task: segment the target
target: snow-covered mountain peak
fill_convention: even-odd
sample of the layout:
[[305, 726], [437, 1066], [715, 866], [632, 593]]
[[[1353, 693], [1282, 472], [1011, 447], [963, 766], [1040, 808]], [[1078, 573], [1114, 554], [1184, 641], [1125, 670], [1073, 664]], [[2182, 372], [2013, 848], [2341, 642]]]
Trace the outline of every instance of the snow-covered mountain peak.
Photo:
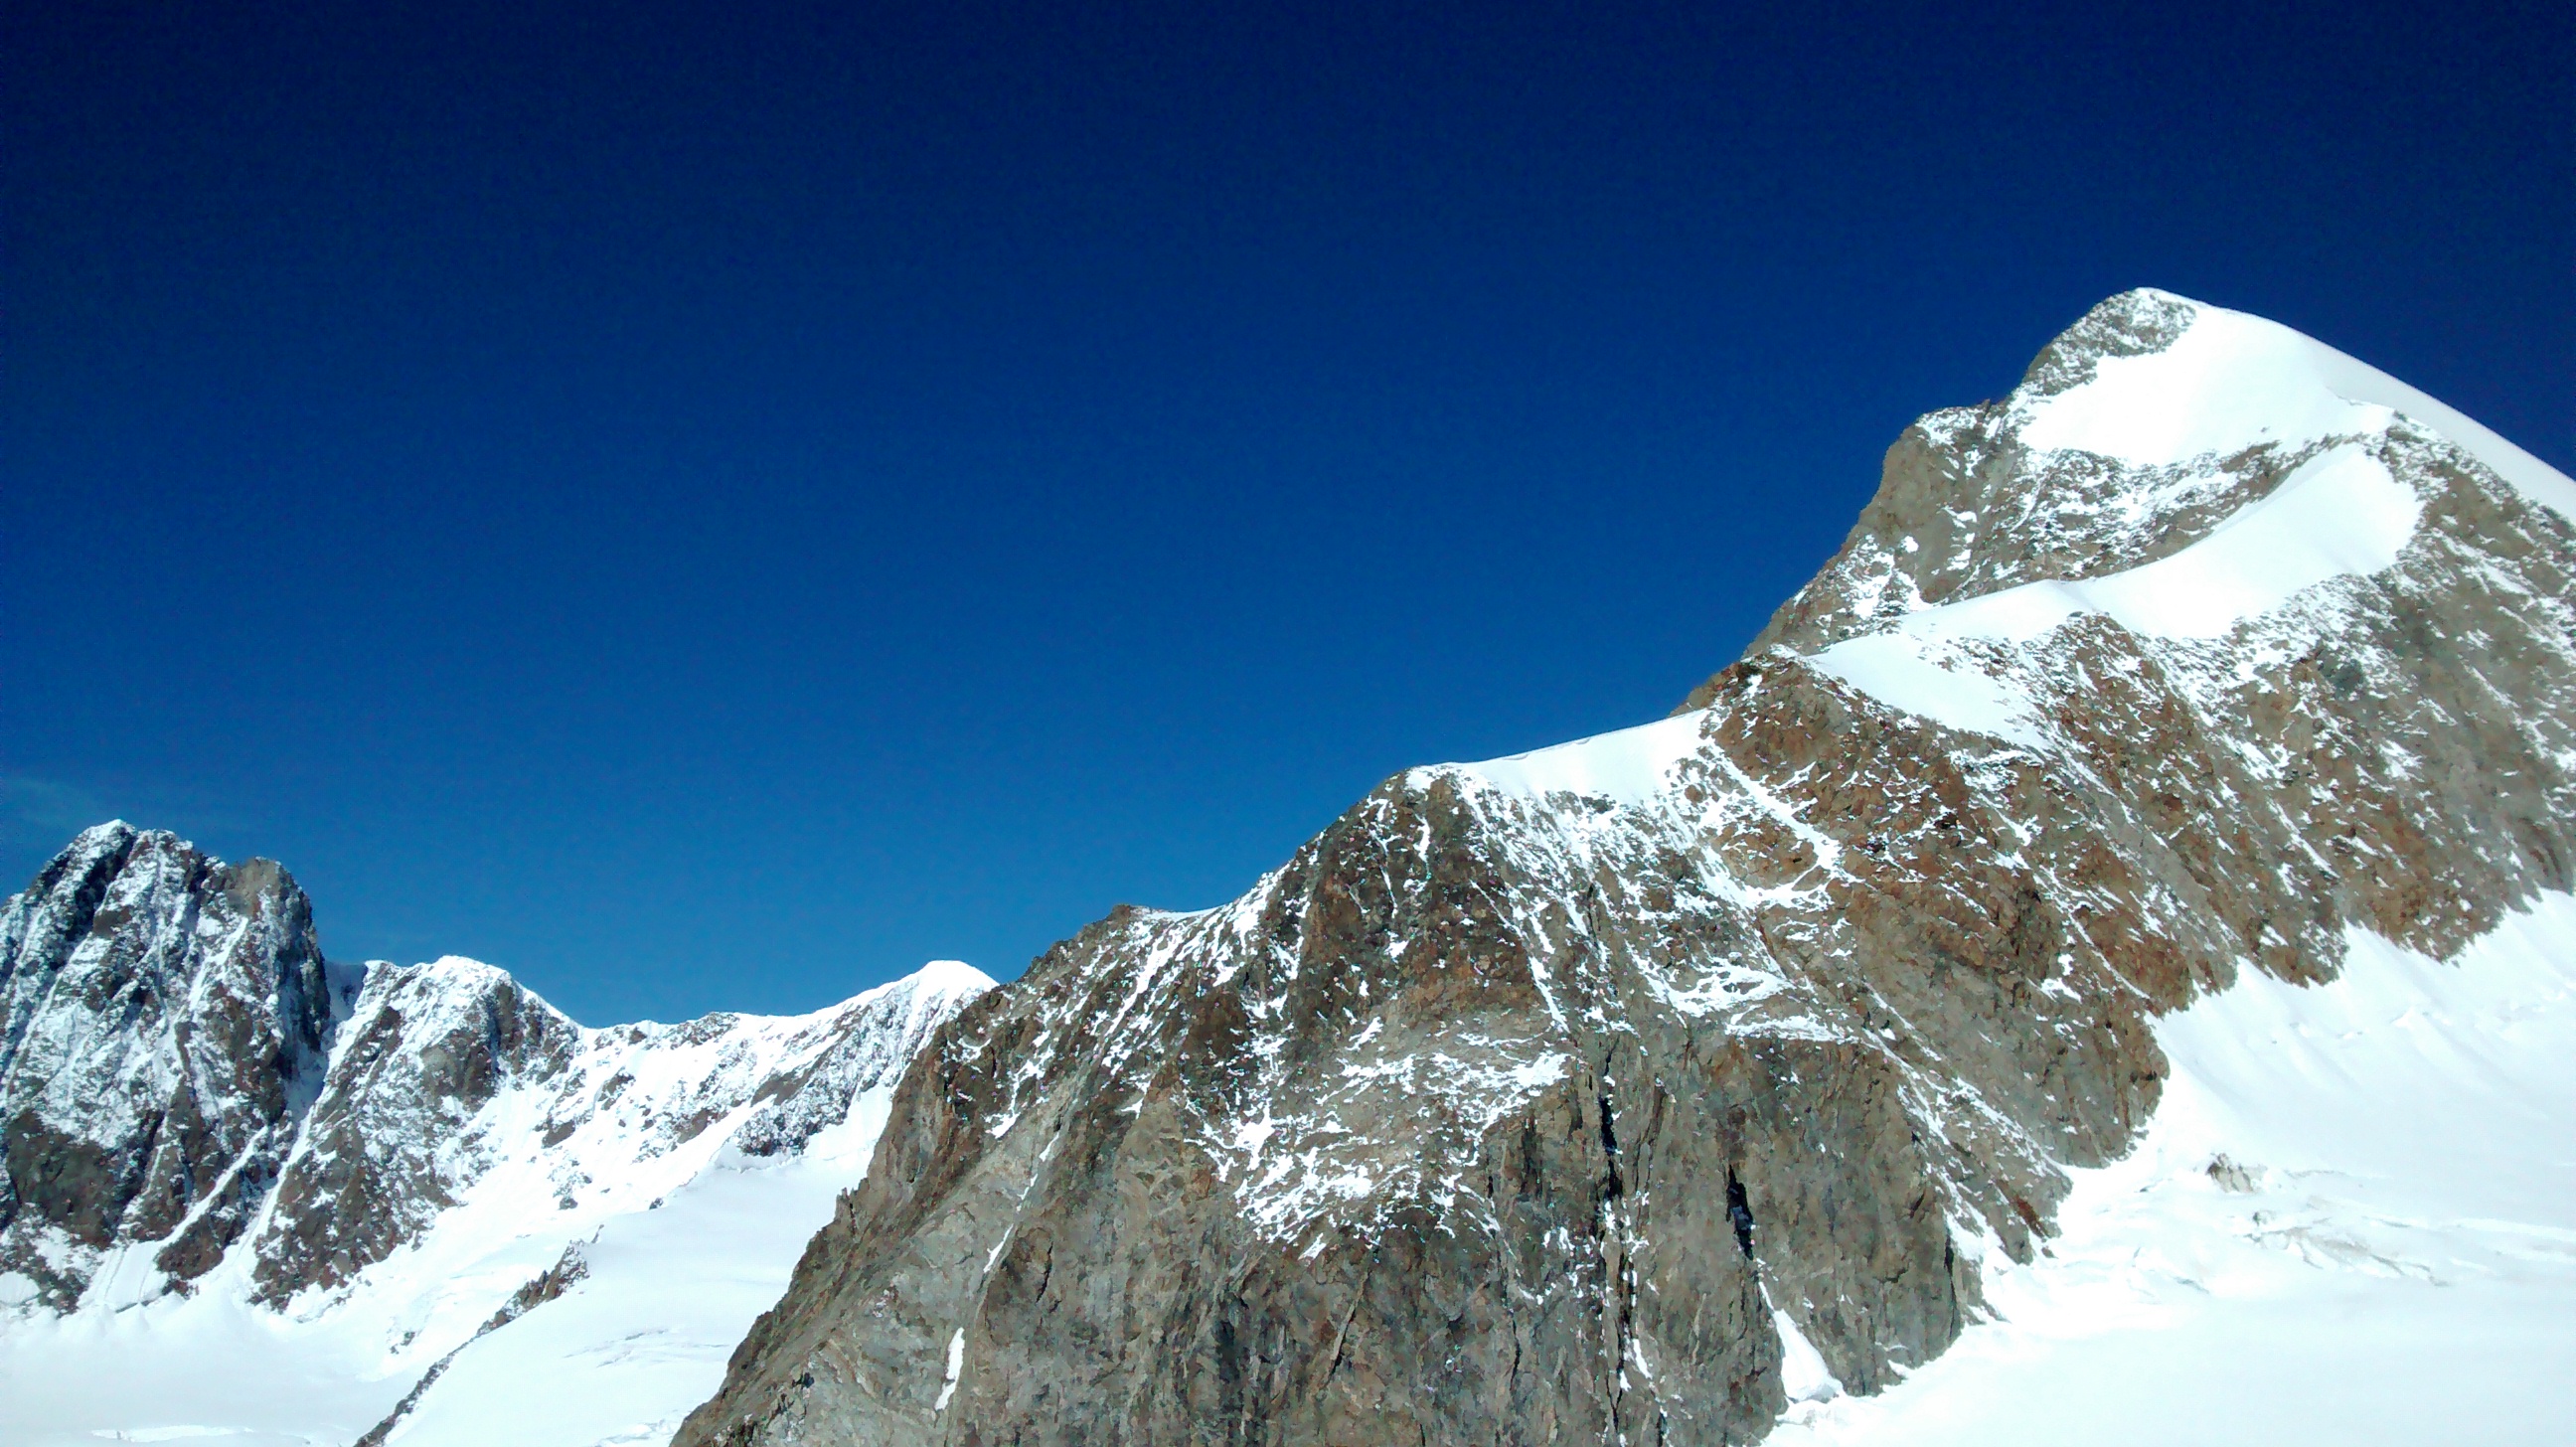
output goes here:
[[503, 968], [461, 955], [444, 955], [432, 960], [406, 966], [384, 961], [369, 962], [370, 983], [382, 990], [402, 990], [426, 997], [453, 998], [471, 997], [504, 987], [524, 992], [530, 999], [550, 1010], [554, 1008], [523, 986]]
[[68, 861], [77, 866], [122, 849], [132, 842], [141, 831], [119, 817], [91, 826], [80, 831], [58, 856], [58, 862]]
[[[2019, 386], [1999, 401], [1927, 414], [1888, 450], [1881, 486], [1834, 560], [1774, 616], [1747, 656], [1779, 650], [1806, 656], [1863, 635], [1891, 632], [1921, 611], [2014, 590], [2052, 624], [2126, 590], [2129, 617], [2154, 627], [2214, 635], [2336, 576], [2365, 576], [2389, 565], [2411, 538], [2414, 509], [2456, 472], [2493, 481], [2483, 505], [2513, 513], [2506, 526], [2546, 532], [2576, 519], [2576, 483], [2452, 408], [2370, 366], [2277, 323], [2154, 290], [2110, 298], [2043, 350]], [[2035, 587], [2098, 580], [2124, 572], [2131, 580], [2086, 601]], [[2191, 562], [2150, 575], [2144, 569], [2189, 551]], [[2136, 607], [2143, 593], [2165, 600], [2157, 609]], [[2006, 610], [1991, 609], [1977, 625], [1991, 628]], [[1705, 685], [1684, 707], [1714, 696]]]
[[931, 960], [910, 975], [879, 989], [898, 991], [926, 999], [970, 998], [996, 987], [996, 982], [983, 971], [961, 960]]
[[[2140, 637], [2213, 640], [2276, 624], [2283, 609], [2396, 566], [2453, 469], [2493, 478], [2500, 502], [2576, 521], [2576, 482], [2424, 392], [2276, 322], [2143, 287], [2103, 301], [2040, 352], [2015, 390], [1999, 401], [1927, 414], [1889, 453], [1886, 481], [1835, 561], [1781, 611], [1747, 655], [1787, 652], [1905, 712], [2033, 748], [2045, 744], [2027, 690], [2008, 681], [1997, 657], [2085, 618], [2105, 620]], [[1717, 695], [1713, 679], [1665, 721], [1449, 770], [1510, 791], [1643, 803], [1666, 788], [1698, 743], [1693, 717]], [[2553, 528], [2537, 514], [2508, 526]]]
[[1184, 915], [1119, 910], [1055, 949], [927, 1054], [898, 1093], [876, 1160], [678, 1442], [688, 1447], [1009, 1436], [1034, 1442], [1196, 1440], [1213, 1420], [1269, 1442], [1756, 1441], [1790, 1407], [1885, 1391], [1978, 1327], [1987, 1281], [2039, 1258], [2072, 1180], [2130, 1150], [2175, 1071], [2156, 1024], [2250, 975], [2314, 983], [2386, 945], [2448, 959], [2576, 880], [2576, 536], [2542, 476], [2433, 404], [2285, 330], [2167, 294], [2115, 297], [2050, 346], [2009, 397], [1927, 416], [1891, 449], [1882, 486], [1844, 550], [1743, 657], [1666, 720], [1496, 760], [1411, 769], [1383, 783], [1230, 906]]
[[[2335, 610], [2357, 606], [2401, 567], [2419, 571], [2428, 596], [2449, 599], [2486, 568], [2487, 554], [2548, 557], [2576, 519], [2576, 483], [2424, 393], [2277, 323], [2159, 292], [2135, 291], [2105, 302], [2043, 351], [2020, 387], [2001, 401], [1927, 416], [1890, 450], [1882, 487], [1834, 561], [1775, 617], [1754, 652], [1790, 655], [1902, 712], [2025, 747], [2046, 747], [2051, 730], [2031, 679], [2035, 646], [2062, 631], [2106, 627], [2137, 639], [2250, 645], [2278, 656], [2297, 656], [2336, 628]], [[1716, 697], [1716, 679], [1690, 702]]]
[[2264, 447], [2303, 450], [2325, 441], [2383, 433], [2400, 414], [2460, 447], [2532, 501], [2576, 521], [2576, 483], [2471, 418], [2392, 376], [2278, 322], [2145, 288], [2104, 302], [2047, 350], [2006, 404], [2021, 444], [2043, 451], [2085, 451], [2140, 468], [2172, 467]]
[[[515, 1411], [509, 1391], [425, 1380], [524, 1355], [531, 1334], [572, 1337], [544, 1400], [620, 1415], [655, 1400], [672, 1421], [709, 1388], [732, 1341], [771, 1297], [838, 1190], [863, 1175], [894, 1084], [931, 1033], [993, 984], [969, 965], [947, 960], [800, 1017], [717, 1014], [679, 1023], [582, 1027], [499, 967], [463, 957], [345, 969], [322, 961], [303, 894], [273, 861], [225, 865], [168, 834], [112, 823], [86, 830], [0, 911], [0, 1108], [11, 1147], [0, 1183], [0, 1361], [15, 1421], [85, 1431], [221, 1421], [354, 1438], [417, 1387], [395, 1426], [422, 1443], [415, 1417], [469, 1401]], [[614, 1340], [685, 1325], [690, 1336], [644, 1357], [595, 1351], [582, 1314], [622, 1291]], [[318, 1384], [318, 1400], [280, 1399], [271, 1387], [280, 1360]], [[447, 1441], [494, 1441], [489, 1418], [450, 1429]], [[619, 1243], [659, 1240], [645, 1258]]]
[[324, 1086], [325, 1064], [347, 984], [323, 963], [306, 898], [282, 868], [263, 859], [230, 866], [166, 832], [137, 830], [119, 821], [86, 830], [0, 909], [0, 1115], [9, 1133], [8, 1173], [0, 1178], [0, 1302], [68, 1306], [83, 1294], [106, 1255], [150, 1242], [157, 1274], [183, 1283], [211, 1268], [244, 1232], [278, 1170], [300, 1118]]

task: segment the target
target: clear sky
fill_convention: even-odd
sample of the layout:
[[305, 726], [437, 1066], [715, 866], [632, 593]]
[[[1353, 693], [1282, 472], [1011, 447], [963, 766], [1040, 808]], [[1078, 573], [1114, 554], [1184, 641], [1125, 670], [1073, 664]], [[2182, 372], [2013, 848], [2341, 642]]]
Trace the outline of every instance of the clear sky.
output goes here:
[[1926, 6], [985, 4], [13, 4], [0, 37], [0, 869], [15, 887], [78, 827], [113, 815], [287, 863], [312, 894], [332, 956], [490, 959], [587, 1021], [816, 1007], [940, 956], [1003, 975], [1119, 901], [1198, 908], [1230, 898], [1384, 776], [1412, 763], [1503, 754], [1660, 716], [1828, 556], [1875, 485], [1879, 454], [1914, 414], [2000, 394], [2043, 341], [2105, 294], [2147, 283], [2272, 316], [2381, 365], [2576, 471], [2576, 46], [2565, 5], [2095, 5], [1947, 20]]

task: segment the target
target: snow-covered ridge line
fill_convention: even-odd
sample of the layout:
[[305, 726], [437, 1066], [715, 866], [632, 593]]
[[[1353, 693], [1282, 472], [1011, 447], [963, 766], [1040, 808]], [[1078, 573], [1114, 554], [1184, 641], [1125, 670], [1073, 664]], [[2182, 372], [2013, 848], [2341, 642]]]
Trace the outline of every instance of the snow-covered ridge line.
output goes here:
[[[2266, 493], [2250, 500], [2180, 551], [2116, 573], [2029, 583], [1944, 604], [1914, 602], [1885, 625], [1806, 656], [1803, 662], [1901, 710], [2030, 749], [2049, 746], [2028, 693], [1993, 666], [1991, 645], [2024, 646], [2085, 615], [2108, 617], [2144, 639], [2217, 640], [2341, 579], [2366, 577], [2396, 565], [2413, 538], [2424, 505], [2417, 488], [2391, 474], [2380, 443], [2410, 422], [2429, 428], [2490, 470], [2522, 498], [2576, 522], [2576, 482], [2456, 410], [2360, 361], [2277, 323], [2151, 289], [2132, 294], [2187, 313], [2190, 322], [2162, 349], [2092, 359], [2090, 378], [2060, 392], [2027, 383], [2002, 405], [2010, 432], [2028, 449], [2085, 453], [2138, 473], [2138, 492], [2172, 494], [2226, 486], [2221, 461], [2256, 447], [2303, 459]], [[1415, 779], [1447, 773], [1534, 799], [1561, 792], [1643, 808], [1666, 791], [1676, 765], [1698, 751], [1698, 710], [1491, 761], [1424, 766]]]
[[2144, 512], [2147, 498], [2225, 492], [2238, 484], [2224, 463], [2255, 449], [2297, 461], [2269, 490], [2251, 498], [2180, 550], [2121, 571], [2025, 584], [1932, 605], [1916, 594], [1891, 617], [1804, 657], [1804, 663], [1903, 712], [2031, 750], [2050, 746], [2040, 707], [2012, 661], [2017, 653], [2087, 616], [2108, 619], [2144, 641], [2187, 644], [2269, 629], [2282, 649], [2331, 626], [2322, 615], [2302, 624], [2295, 605], [2310, 602], [2331, 613], [2333, 592], [2400, 566], [2427, 507], [2448, 485], [2406, 441], [2428, 427], [2527, 502], [2576, 521], [2576, 482], [2420, 391], [2277, 323], [2150, 291], [2133, 295], [2189, 318], [2177, 336], [2154, 350], [2092, 359], [2092, 377], [2062, 392], [2028, 382], [2001, 406], [2002, 433], [2035, 452], [2082, 454], [2135, 473], [2130, 505]]
[[[581, 1247], [589, 1271], [554, 1303], [468, 1345], [386, 1437], [389, 1442], [473, 1444], [517, 1434], [541, 1441], [661, 1440], [719, 1380], [722, 1361], [758, 1313], [773, 1303], [798, 1252], [829, 1216], [835, 1196], [863, 1176], [897, 1079], [931, 1032], [993, 983], [970, 966], [944, 960], [823, 1012], [787, 1018], [738, 1017], [725, 1035], [652, 1060], [652, 1039], [591, 1068], [583, 1080], [634, 1078], [619, 1098], [703, 1114], [709, 1083], [732, 1077], [724, 1096], [742, 1101], [666, 1157], [676, 1184], [658, 1190], [650, 1140], [628, 1161], [636, 1131], [578, 1132], [566, 1142], [621, 1210], [604, 1214]], [[783, 1081], [787, 1100], [816, 1092], [831, 1109], [828, 1118], [780, 1124], [774, 1106]], [[817, 1080], [837, 1080], [846, 1095], [813, 1091]], [[544, 1185], [561, 1185], [565, 1170], [557, 1163]]]
[[1536, 799], [1562, 792], [1585, 798], [1605, 798], [1634, 807], [1645, 807], [1664, 791], [1673, 767], [1698, 751], [1701, 718], [1694, 712], [1553, 746], [1479, 762], [1422, 766], [1408, 776], [1414, 787], [1422, 787], [1432, 775], [1444, 773], [1471, 778], [1493, 787]]
[[895, 995], [927, 999], [962, 993], [972, 995], [995, 987], [993, 979], [965, 961], [931, 960], [912, 973], [873, 987], [836, 1003], [795, 1015], [767, 1015], [722, 1011], [676, 1023], [647, 1019], [597, 1026], [581, 1024], [503, 968], [466, 956], [448, 955], [406, 966], [375, 959], [362, 965], [363, 991], [432, 978], [453, 982], [442, 988], [473, 995], [506, 983], [536, 1005], [561, 1017], [587, 1044], [616, 1036], [639, 1042], [678, 1032], [703, 1031], [711, 1021], [727, 1026], [791, 1029], [827, 1022]]

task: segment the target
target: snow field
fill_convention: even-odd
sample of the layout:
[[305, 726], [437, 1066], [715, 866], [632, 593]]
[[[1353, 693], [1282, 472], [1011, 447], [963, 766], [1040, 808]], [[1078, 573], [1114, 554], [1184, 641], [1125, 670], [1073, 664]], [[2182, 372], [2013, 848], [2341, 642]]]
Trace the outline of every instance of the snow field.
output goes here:
[[1990, 1248], [1983, 1265], [1990, 1316], [1889, 1392], [1796, 1404], [1770, 1441], [1785, 1447], [2018, 1447], [2081, 1441], [2099, 1447], [2475, 1442], [2495, 1447], [2566, 1447], [2576, 1433], [2576, 969], [2576, 896], [2549, 894], [2446, 963], [2356, 930], [2341, 977], [2301, 988], [2255, 972], [2157, 1026], [2175, 1071], [2155, 1117], [2128, 1159], [2075, 1175], [2056, 1239], [2027, 1266]]

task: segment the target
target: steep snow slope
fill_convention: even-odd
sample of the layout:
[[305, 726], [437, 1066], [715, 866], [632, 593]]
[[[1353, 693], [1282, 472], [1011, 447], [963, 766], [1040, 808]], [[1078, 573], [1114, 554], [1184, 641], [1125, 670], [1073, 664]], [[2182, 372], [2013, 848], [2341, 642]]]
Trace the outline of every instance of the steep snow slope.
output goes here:
[[845, 1010], [882, 1011], [882, 1023], [851, 1038], [865, 1044], [846, 1113], [790, 1154], [763, 1159], [727, 1140], [703, 1168], [653, 1206], [606, 1220], [580, 1247], [583, 1274], [555, 1300], [468, 1344], [384, 1439], [419, 1447], [466, 1447], [513, 1442], [552, 1447], [664, 1442], [686, 1414], [720, 1385], [725, 1361], [759, 1313], [775, 1303], [803, 1247], [831, 1216], [837, 1196], [864, 1174], [897, 1079], [932, 1030], [993, 984], [971, 966], [945, 961], [853, 1001]]
[[[683, 1024], [581, 1028], [491, 966], [453, 958], [406, 969], [376, 964], [326, 1028], [327, 1066], [267, 1136], [270, 1165], [238, 1199], [249, 1205], [211, 1265], [176, 1273], [165, 1239], [130, 1230], [93, 1237], [76, 1257], [78, 1305], [66, 1314], [38, 1279], [0, 1275], [0, 1369], [8, 1442], [88, 1441], [103, 1433], [349, 1443], [394, 1412], [386, 1432], [417, 1443], [657, 1441], [719, 1380], [725, 1356], [866, 1162], [894, 1082], [930, 1033], [993, 983], [970, 967], [946, 961], [824, 1011], [791, 1019], [719, 1015]], [[232, 870], [164, 837], [107, 826], [84, 835], [9, 911], [67, 938], [107, 938], [81, 914], [136, 895], [115, 859], [162, 878], [283, 879], [273, 866]], [[134, 950], [13, 954], [71, 964], [17, 976], [20, 1016], [64, 1058], [133, 1056], [118, 1000]], [[105, 1132], [109, 1180], [133, 1148], [112, 1145], [131, 1111], [85, 1111], [22, 1070], [20, 1094], [62, 1126], [11, 1130], [13, 1179], [43, 1184], [47, 1163], [25, 1147], [71, 1131]], [[109, 916], [116, 930], [181, 941], [205, 907], [158, 885], [167, 922], [136, 921], [141, 905]], [[245, 1013], [264, 1014], [256, 986], [278, 972], [232, 968]], [[295, 921], [311, 954], [300, 894], [265, 911]], [[494, 1370], [543, 1361], [546, 1370], [493, 1381]], [[174, 1038], [203, 1058], [205, 1032], [180, 1029]]]
[[[1197, 914], [1122, 910], [1054, 950], [906, 1076], [872, 1166], [678, 1443], [1197, 1442], [1211, 1429], [1262, 1443], [1745, 1442], [1810, 1414], [1818, 1431], [1890, 1420], [1819, 1399], [1905, 1393], [1993, 1349], [1992, 1318], [2092, 1231], [2105, 1171], [2129, 1170], [2164, 1105], [2181, 1131], [2204, 1090], [2256, 1106], [2191, 1028], [2195, 1001], [2228, 1015], [2343, 976], [2366, 997], [2389, 948], [2449, 959], [2576, 885], [2576, 487], [2442, 407], [2283, 329], [2158, 292], [2109, 300], [2045, 349], [2009, 397], [1927, 416], [1892, 447], [1881, 488], [1838, 557], [1672, 719], [1509, 759], [1415, 769], [1386, 782], [1237, 902]], [[2416, 1208], [2363, 1190], [2319, 1210], [2313, 1242], [2343, 1242], [2350, 1213]], [[2259, 1113], [2235, 1116], [2251, 1172], [2305, 1168], [2266, 1144]], [[2285, 1077], [2282, 1119], [2307, 1119], [2316, 1093]]]
[[2176, 1074], [2134, 1153], [2109, 1167], [2078, 1171], [2054, 1241], [2028, 1265], [1991, 1253], [1989, 1319], [1884, 1395], [1797, 1405], [1774, 1444], [2048, 1447], [2076, 1438], [2105, 1447], [2273, 1447], [2288, 1442], [2474, 1442], [2501, 1447], [2560, 1447], [2576, 1437], [2576, 1125], [2576, 897], [2553, 892], [2443, 963], [2358, 932], [2339, 978], [2305, 987], [2255, 975], [2157, 1024]]

